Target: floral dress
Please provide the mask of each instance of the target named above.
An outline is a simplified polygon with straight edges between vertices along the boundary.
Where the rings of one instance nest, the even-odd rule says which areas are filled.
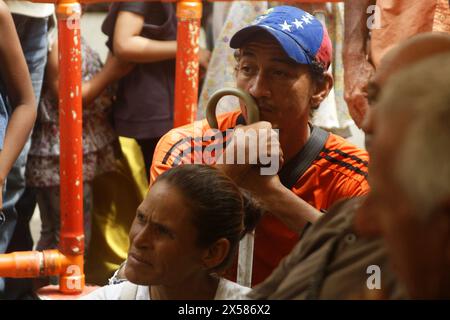
[[[103,173],[116,170],[116,156],[119,152],[117,136],[112,127],[110,118],[112,101],[114,97],[114,88],[109,87],[89,105],[83,107],[83,178],[85,182],[92,181],[94,177]],[[33,187],[45,187],[56,186],[60,184],[59,169],[59,157],[60,153],[59,138],[59,116],[57,99],[51,96],[50,92],[44,89],[38,111],[38,116],[32,137],[32,143],[28,158],[26,171],[27,185]],[[82,81],[88,81],[101,70],[102,64],[99,55],[89,47],[83,37],[81,42],[82,54]]]

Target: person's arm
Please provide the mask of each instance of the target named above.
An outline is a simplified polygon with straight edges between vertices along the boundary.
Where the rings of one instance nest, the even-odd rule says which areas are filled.
[[[324,214],[299,197],[293,192],[282,185],[279,180],[278,175],[271,178],[276,179],[278,183],[278,186],[272,187],[266,194],[265,199],[263,203],[270,211],[274,215],[287,226],[291,229],[298,232],[301,231],[308,222],[314,223]]]
[[[347,103],[350,114],[358,127],[361,127],[363,120],[368,108],[367,93],[366,89],[368,81],[372,76],[374,72],[374,68],[368,60],[367,43],[369,36],[369,29],[367,26],[367,8],[371,5],[375,4],[376,0],[345,0],[345,28],[343,57],[344,71],[345,91],[344,96]]]
[[[235,181],[239,186],[248,190],[257,198],[267,212],[275,216],[289,228],[296,232],[300,232],[308,222],[313,223],[317,221],[323,214],[318,210],[299,197],[294,193],[282,185],[277,174],[270,176],[260,175],[260,168],[253,166],[244,174],[241,173],[241,177]],[[234,165],[229,165],[227,172],[231,171]]]
[[[29,73],[25,58],[22,51],[19,39],[16,32],[14,23],[8,9],[4,3],[0,1],[0,65],[1,75],[5,83],[9,101],[13,109],[6,131],[3,149],[0,153],[0,188],[4,183],[6,178],[11,168],[19,155],[25,144],[33,127],[37,114],[35,98]],[[0,207],[2,206],[1,191],[0,193]]]
[[[144,24],[144,16],[139,14],[127,11],[119,11],[114,30],[113,49],[115,55],[121,60],[133,63],[150,63],[176,58],[177,42],[173,40],[166,40],[166,41],[150,39],[140,35]],[[199,48],[199,65],[206,69],[208,65],[211,53],[208,50]]]
[[[87,106],[92,102],[105,90],[107,86],[118,80],[129,72],[133,68],[133,64],[122,61],[110,53],[109,52],[107,59],[103,68],[88,81],[82,82],[82,100],[83,106]],[[58,56],[58,46],[56,41],[53,45],[48,58],[46,69],[46,84],[54,96],[58,96],[59,77]]]
[[[297,232],[301,231],[308,221],[313,223],[322,216],[322,213],[297,196],[290,190],[283,186],[276,174],[277,170],[271,175],[261,175],[261,168],[250,163],[262,163],[260,158],[263,154],[272,161],[278,161],[278,165],[276,168],[281,168],[284,162],[284,158],[283,153],[280,147],[277,133],[272,130],[272,125],[268,122],[261,121],[250,125],[236,127],[243,131],[254,130],[260,133],[264,130],[267,130],[267,135],[258,135],[258,141],[254,144],[246,143],[242,145],[237,141],[236,136],[231,139],[233,139],[219,158],[215,166],[236,182],[237,185],[250,191],[259,201],[267,212],[275,216],[289,228]],[[246,164],[237,164],[235,160],[232,164],[226,164],[231,162],[226,159],[228,154],[237,155],[239,148],[245,148],[244,152],[246,161]],[[250,148],[258,147],[258,154],[252,155],[258,157],[257,159],[250,158]],[[263,146],[266,148],[265,153],[258,146]],[[275,169],[272,162],[270,167]],[[265,139],[265,143],[260,139]],[[230,150],[234,147],[234,151]]]
[[[117,81],[128,73],[133,69],[134,65],[127,62],[121,60],[110,52],[103,68],[88,81],[84,82],[83,81],[82,92],[83,105],[89,105],[96,98],[105,90],[107,86]]]
[[[144,25],[144,16],[136,13],[125,11],[120,11],[118,14],[114,30],[113,47],[113,51],[116,56],[125,61],[136,63],[148,63],[166,60],[175,58],[177,46],[176,41],[165,41],[149,39],[140,35]]]

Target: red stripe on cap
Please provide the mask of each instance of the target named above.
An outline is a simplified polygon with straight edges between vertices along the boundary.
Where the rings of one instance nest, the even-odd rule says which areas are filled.
[[[320,62],[322,62],[325,66],[327,70],[331,63],[332,53],[332,44],[326,27],[324,25],[323,27],[323,37],[321,45],[318,51],[317,50],[316,59]]]

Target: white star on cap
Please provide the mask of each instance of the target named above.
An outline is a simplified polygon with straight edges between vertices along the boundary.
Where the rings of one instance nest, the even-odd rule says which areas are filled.
[[[288,24],[287,23],[285,20],[283,24],[280,24],[278,25],[282,27],[282,31],[288,30],[287,31],[291,32],[290,28],[293,26]]]
[[[312,24],[311,19],[312,21],[312,18],[308,16],[304,15],[302,18],[303,21],[307,24]]]
[[[304,29],[303,24],[303,22],[302,21],[298,21],[296,17],[295,19],[296,20],[292,22],[296,27],[297,29],[301,28]]]
[[[260,16],[259,16],[254,20],[252,24],[254,25],[259,23],[263,20],[267,18],[267,15],[262,15]]]

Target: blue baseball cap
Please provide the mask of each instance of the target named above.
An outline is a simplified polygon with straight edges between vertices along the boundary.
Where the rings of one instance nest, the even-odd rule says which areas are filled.
[[[279,6],[267,10],[265,13],[257,17],[249,26],[245,27],[234,34],[230,41],[230,47],[235,49],[240,48],[257,33],[261,31],[267,32],[274,37],[289,57],[300,64],[311,64],[314,59],[322,64],[327,70],[331,62],[332,54],[332,45],[326,27],[312,15],[298,8],[289,6]]]

